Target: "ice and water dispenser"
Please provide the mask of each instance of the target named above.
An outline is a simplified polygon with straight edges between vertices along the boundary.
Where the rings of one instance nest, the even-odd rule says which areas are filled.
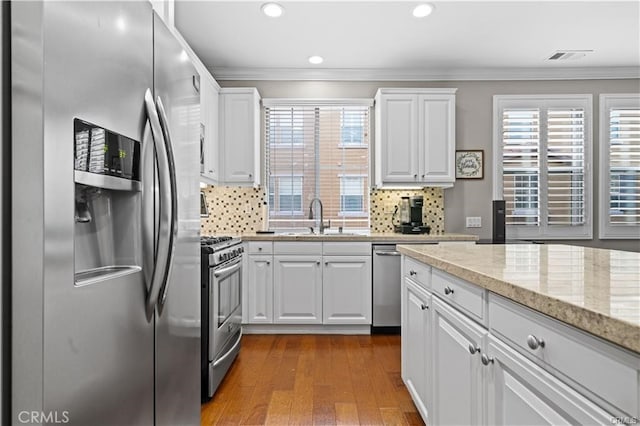
[[[105,128],[79,119],[74,119],[74,161],[75,203],[74,248],[75,272],[75,284],[80,286],[141,271],[143,257],[141,220],[142,214],[141,177],[141,157],[140,142],[116,133]]]

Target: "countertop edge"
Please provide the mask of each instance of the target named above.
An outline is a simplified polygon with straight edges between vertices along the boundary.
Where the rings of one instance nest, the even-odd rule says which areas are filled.
[[[530,290],[467,268],[443,259],[423,253],[418,253],[409,247],[397,246],[399,252],[450,274],[531,309],[622,347],[640,355],[640,328],[635,325],[577,305]]]
[[[461,241],[474,242],[478,240],[479,236],[468,234],[445,234],[423,235],[402,234],[390,233],[386,234],[382,233],[378,234],[362,235],[335,235],[329,234],[317,235],[289,235],[277,234],[242,234],[238,236],[244,241],[313,241],[374,242],[391,242],[406,243],[410,244],[415,243],[419,244],[424,243],[444,241]]]

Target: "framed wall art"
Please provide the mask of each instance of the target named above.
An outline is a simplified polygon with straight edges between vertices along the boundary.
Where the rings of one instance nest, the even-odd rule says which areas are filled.
[[[484,175],[483,170],[484,166],[483,159],[484,154],[483,150],[456,150],[455,157],[455,179],[483,179]]]

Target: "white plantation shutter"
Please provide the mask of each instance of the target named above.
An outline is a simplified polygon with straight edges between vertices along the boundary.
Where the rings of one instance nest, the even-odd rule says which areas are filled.
[[[369,195],[368,191],[370,128],[369,123],[371,100],[306,101],[270,99],[264,99],[266,162],[266,172],[269,184],[269,227],[275,229],[304,228],[314,225],[316,221],[308,218],[310,201],[316,197],[322,199],[325,224],[330,220],[332,228],[338,227],[367,229],[369,225]],[[319,217],[319,205],[314,203],[314,213]],[[288,199],[296,202],[294,209],[289,208]],[[299,211],[298,199],[302,206]]]
[[[600,213],[600,238],[640,238],[640,95],[626,95],[601,95],[601,196],[603,208]]]
[[[540,113],[538,109],[504,109],[502,123],[502,139],[503,193],[506,210],[506,225],[539,225],[539,189],[538,185],[540,164],[539,158],[540,152]]]
[[[589,173],[591,96],[587,95],[555,96],[494,96],[496,139],[494,143],[497,175],[495,197],[505,199],[507,234],[509,238],[591,238],[591,223],[589,219],[591,208]]]
[[[581,107],[571,109],[548,109],[547,114],[547,196],[548,225],[583,225],[585,221],[585,113]]]

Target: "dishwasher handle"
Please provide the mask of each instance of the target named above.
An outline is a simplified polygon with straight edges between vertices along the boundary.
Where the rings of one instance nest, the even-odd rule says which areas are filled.
[[[396,251],[376,251],[374,252],[376,255],[385,256],[400,256],[401,254],[400,252]]]

